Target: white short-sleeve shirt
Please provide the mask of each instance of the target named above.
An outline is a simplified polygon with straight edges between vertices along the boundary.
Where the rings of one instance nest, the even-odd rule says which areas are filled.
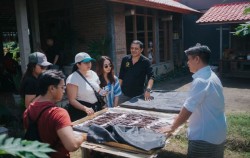
[[[189,140],[201,140],[206,141],[213,144],[219,144],[225,141],[226,137],[226,131],[227,129],[225,113],[224,111],[225,107],[223,91],[222,85],[219,79],[215,74],[210,68],[211,67],[207,66],[196,72],[193,76],[194,79],[192,83],[191,89],[189,95],[184,104],[184,106],[188,111],[193,112],[189,119],[188,136]]]
[[[97,99],[92,88],[90,86],[77,72],[73,72],[67,79],[66,81],[66,85],[68,84],[72,84],[78,87],[77,97],[76,99],[78,100],[87,102],[92,104],[97,102]],[[90,69],[87,73],[87,77],[86,78],[89,82],[94,88],[97,92],[100,88],[100,85],[99,87],[100,82],[99,78],[95,72],[91,70]]]

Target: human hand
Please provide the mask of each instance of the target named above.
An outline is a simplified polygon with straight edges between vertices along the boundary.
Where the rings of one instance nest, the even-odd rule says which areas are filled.
[[[88,114],[86,115],[90,115],[94,114],[94,110],[91,108],[86,107],[85,110],[85,112]]]
[[[146,91],[145,90],[144,97],[146,101],[150,101],[151,99],[150,92]]]
[[[100,89],[99,94],[102,96],[106,96],[108,94],[108,90],[104,88],[102,89]]]
[[[174,128],[173,130],[172,126],[164,126],[166,127],[161,127],[161,128],[156,130],[157,132],[162,133],[167,133],[167,136],[173,135],[171,134],[174,132]]]

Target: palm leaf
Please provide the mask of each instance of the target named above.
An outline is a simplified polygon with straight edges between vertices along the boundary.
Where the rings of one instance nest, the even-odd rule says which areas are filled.
[[[12,138],[14,137],[9,138],[8,139],[6,135],[0,135],[0,155],[11,154],[9,155],[17,156],[23,158],[28,158],[26,157],[33,158],[37,157],[40,158],[49,158],[49,155],[48,157],[47,153],[54,152],[56,151],[52,149],[49,146],[49,144],[43,143],[36,141],[32,141],[22,140],[19,138]]]

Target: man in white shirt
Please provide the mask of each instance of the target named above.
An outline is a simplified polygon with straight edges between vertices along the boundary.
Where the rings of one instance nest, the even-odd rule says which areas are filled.
[[[187,63],[191,72],[193,73],[193,80],[189,94],[186,100],[182,109],[172,125],[168,127],[164,127],[160,129],[160,132],[166,132],[170,134],[182,124],[189,119],[188,136],[188,151],[187,158],[212,158],[223,158],[224,154],[224,143],[226,139],[226,132],[227,128],[225,115],[224,110],[225,106],[224,101],[223,88],[220,80],[212,70],[208,64],[211,52],[207,46],[198,44],[197,45],[186,50],[185,52],[188,58],[188,62]]]

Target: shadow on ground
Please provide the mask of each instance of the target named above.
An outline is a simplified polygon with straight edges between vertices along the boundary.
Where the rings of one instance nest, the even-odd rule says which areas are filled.
[[[162,152],[158,153],[157,158],[186,158],[186,154],[185,156],[184,154],[171,151],[160,151]]]
[[[250,89],[250,82],[249,78],[221,78],[221,81],[224,87],[233,88],[246,89]]]
[[[191,74],[186,74],[185,76],[177,77],[179,78],[174,78],[170,80],[160,81],[161,82],[157,81],[155,82],[154,87],[155,90],[175,90],[181,87],[182,87],[187,84],[193,81],[192,80]]]

